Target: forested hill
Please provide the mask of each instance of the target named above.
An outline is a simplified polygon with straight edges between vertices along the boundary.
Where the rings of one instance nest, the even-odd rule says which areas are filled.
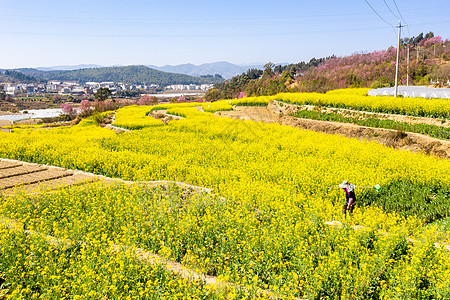
[[[219,75],[212,76],[210,75],[197,77],[182,74],[165,72],[152,69],[145,66],[125,66],[123,67],[112,67],[94,68],[65,71],[45,71],[27,68],[16,70],[29,75],[43,80],[76,81],[82,83],[95,81],[94,82],[112,81],[133,84],[158,84],[164,86],[175,84],[202,84],[219,83],[225,80]]]
[[[283,92],[324,92],[334,89],[353,87],[365,87],[376,88],[393,86],[395,82],[397,49],[393,46],[388,49],[369,53],[357,53],[342,57],[331,56],[319,59],[312,58],[309,63],[303,62],[282,66],[269,63],[264,66],[264,70],[251,69],[241,75],[235,76],[223,83],[218,84],[206,94],[206,99],[211,100],[236,98],[244,95],[253,96],[273,95]],[[438,86],[450,86],[450,41],[430,32],[425,35],[421,33],[416,37],[401,39],[400,49],[398,81],[402,85],[425,85],[434,84]]]
[[[22,72],[20,72],[12,70],[0,70],[0,82],[9,83],[38,83],[41,81],[36,78],[32,76],[25,74]]]

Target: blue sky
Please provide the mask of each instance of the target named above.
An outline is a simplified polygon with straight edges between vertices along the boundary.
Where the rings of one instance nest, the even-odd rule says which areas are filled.
[[[227,61],[237,64],[296,62],[332,55],[344,56],[357,52],[369,52],[383,49],[396,44],[397,32],[391,25],[398,24],[399,15],[395,4],[408,25],[402,32],[402,37],[413,36],[431,31],[450,40],[450,0],[419,1],[415,0],[390,0],[308,1],[298,0],[268,1],[264,0],[196,1],[93,0],[85,1],[22,0],[10,1],[0,1],[0,68],[37,67],[84,64],[115,65],[157,65],[190,63],[197,64],[219,61]],[[367,1],[381,17],[371,9]]]

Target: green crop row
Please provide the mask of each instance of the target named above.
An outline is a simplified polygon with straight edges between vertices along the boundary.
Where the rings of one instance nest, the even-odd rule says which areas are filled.
[[[413,215],[417,216],[422,219],[425,223],[430,223],[450,217],[450,187],[439,183],[416,183],[409,180],[392,181],[382,188],[379,193],[364,193],[360,199],[363,205],[378,205],[382,207],[385,212],[394,212],[406,217]]]
[[[326,121],[331,121],[355,124],[363,126],[399,130],[407,132],[412,132],[427,135],[434,138],[450,140],[450,128],[442,127],[434,125],[424,124],[410,124],[405,122],[401,122],[369,116],[361,117],[353,116],[355,117],[344,116],[338,113],[326,113],[315,111],[302,110],[297,112],[293,115],[296,117],[303,118]]]

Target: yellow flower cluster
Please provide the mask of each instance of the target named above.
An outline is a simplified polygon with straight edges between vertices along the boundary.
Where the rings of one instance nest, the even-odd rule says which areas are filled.
[[[413,98],[398,98],[390,96],[363,96],[355,94],[340,94],[336,95],[332,94],[304,93],[296,94],[281,93],[274,98],[285,101],[297,104],[317,104],[336,107],[349,107],[362,110],[412,115],[417,116],[441,117],[450,118],[450,102],[446,99],[435,99]]]
[[[133,105],[131,106],[127,106],[123,108],[118,110],[115,116],[115,120],[114,125],[120,127],[132,130],[141,129],[145,127],[163,125],[163,121],[153,118],[147,116],[152,109],[152,107],[146,106],[141,106]]]
[[[352,95],[367,96],[370,89],[368,88],[347,88],[345,89],[337,89],[328,91],[326,94],[331,95]]]
[[[351,108],[368,111],[402,114],[417,116],[421,116],[445,118],[450,118],[450,104],[449,100],[445,99],[405,98],[401,97],[397,98],[390,96],[367,96],[367,89],[346,89],[331,91],[325,94],[317,93],[281,93],[274,96],[264,97],[264,101],[267,103],[271,100],[275,100],[287,102],[295,104],[302,104],[321,105],[326,106]],[[261,103],[260,97],[248,98],[239,99],[240,102],[257,105]]]
[[[36,124],[34,125],[10,125],[1,127],[1,128],[8,129],[26,129],[37,128],[41,128],[47,125],[41,124]]]
[[[231,110],[232,108],[232,104],[234,100],[219,100],[221,101],[211,102],[196,102],[182,103],[178,103],[160,104],[152,107],[152,110],[156,110],[165,109],[170,110],[174,108],[180,109],[178,108],[198,107],[202,109],[203,111],[208,112],[213,112],[227,110]]]

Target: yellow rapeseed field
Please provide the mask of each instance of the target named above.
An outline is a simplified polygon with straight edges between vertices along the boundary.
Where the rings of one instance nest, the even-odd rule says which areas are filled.
[[[419,218],[386,213],[376,206],[358,208],[351,219],[343,219],[340,208],[343,203],[342,191],[326,189],[347,180],[360,186],[387,185],[393,182],[407,181],[416,184],[450,186],[450,161],[385,147],[380,144],[282,126],[214,117],[211,111],[228,109],[233,105],[265,104],[272,97],[189,104],[123,108],[117,114],[121,125],[143,119],[141,130],[121,134],[86,123],[77,126],[44,130],[21,130],[11,133],[0,133],[0,156],[88,171],[129,180],[173,180],[211,188],[217,196],[194,193],[179,188],[157,189],[100,183],[33,196],[19,195],[3,199],[0,205],[0,215],[20,221],[24,228],[60,238],[84,243],[66,248],[49,245],[43,238],[31,237],[25,233],[3,228],[0,241],[1,280],[8,283],[10,298],[51,298],[83,296],[90,298],[174,298],[197,299],[226,298],[235,299],[254,298],[256,289],[268,289],[281,298],[336,299],[377,299],[450,299],[450,260],[448,252],[434,245],[437,241],[446,242],[446,234],[434,226],[425,226]],[[223,294],[200,283],[183,281],[158,268],[139,263],[132,252],[110,253],[107,247],[113,243],[143,248],[243,287]],[[164,109],[185,118],[154,127],[145,115],[152,109]],[[380,106],[370,99],[355,92],[344,99],[367,99],[366,106]],[[277,95],[292,102],[309,97],[302,95]],[[369,197],[374,189],[356,190],[359,198]],[[325,221],[342,220],[343,226],[329,226]],[[448,114],[448,109],[440,107],[435,113]],[[423,102],[429,100],[417,100],[417,106],[428,107]]]

